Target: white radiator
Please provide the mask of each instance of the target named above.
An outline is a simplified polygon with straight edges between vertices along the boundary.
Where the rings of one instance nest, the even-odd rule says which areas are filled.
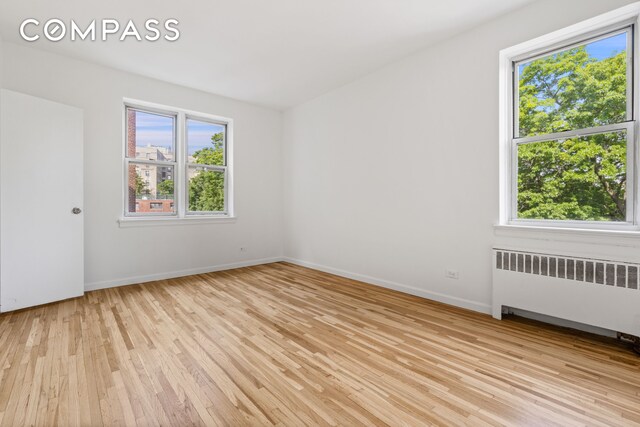
[[[504,307],[520,309],[633,335],[640,336],[640,264],[574,257],[500,249],[494,249],[493,276],[493,317],[500,319]]]

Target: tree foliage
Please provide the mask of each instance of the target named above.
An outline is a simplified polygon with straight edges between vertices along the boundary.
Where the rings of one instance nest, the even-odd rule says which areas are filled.
[[[157,189],[159,195],[170,196],[174,194],[174,181],[169,179],[162,181],[158,184]]]
[[[140,175],[136,173],[135,178],[135,185],[136,195],[139,196],[149,193],[149,189],[147,183]]]
[[[223,211],[225,206],[224,193],[224,173],[210,170],[200,170],[190,179],[189,186],[189,211]],[[196,164],[211,165],[216,165],[220,166],[224,165],[224,133],[220,132],[215,134],[211,138],[211,142],[212,146],[203,148],[195,152],[193,155]]]
[[[525,144],[518,147],[518,218],[621,221],[626,218],[626,133],[622,131],[597,134],[576,138]],[[622,122],[626,120],[626,53],[622,52],[608,58],[598,60],[590,56],[584,46],[529,62],[522,66],[519,84],[519,136],[531,136]]]

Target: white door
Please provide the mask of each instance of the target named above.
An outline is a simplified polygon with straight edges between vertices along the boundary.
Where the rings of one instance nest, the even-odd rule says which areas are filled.
[[[0,111],[0,310],[4,312],[83,295],[84,289],[83,250],[83,213],[77,211],[82,209],[83,193],[83,113],[81,109],[2,89]]]

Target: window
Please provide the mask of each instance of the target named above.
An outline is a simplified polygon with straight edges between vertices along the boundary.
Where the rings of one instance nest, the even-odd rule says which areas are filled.
[[[226,137],[226,125],[187,118],[187,176],[188,182],[187,189],[188,193],[187,204],[189,213],[203,213],[224,211],[226,206],[225,187],[226,165],[225,141]]]
[[[198,113],[135,102],[126,102],[125,107],[126,136],[125,141],[125,200],[124,213],[126,217],[140,217],[161,216],[179,218],[202,216],[229,217],[231,210],[229,137],[232,120]]]
[[[174,197],[174,181],[163,178],[159,171],[171,170],[176,167],[175,155],[177,143],[176,132],[177,114],[152,112],[132,107],[126,107],[126,114],[127,119],[126,152],[125,164],[127,172],[127,201],[124,212],[128,215],[142,215],[149,214],[145,207],[151,206],[150,210],[158,210],[153,207],[157,200]],[[148,200],[148,204],[140,204],[139,200]],[[171,210],[170,214],[175,214],[175,210]],[[164,155],[154,155],[157,153],[164,153]]]
[[[503,198],[506,223],[528,225],[604,228],[637,226],[637,167],[635,131],[636,108],[635,89],[637,82],[634,68],[635,22],[627,21],[619,24],[536,48],[516,54],[506,52],[511,72],[508,80],[510,107],[507,111],[507,152],[503,157],[507,163],[503,177],[507,194]]]

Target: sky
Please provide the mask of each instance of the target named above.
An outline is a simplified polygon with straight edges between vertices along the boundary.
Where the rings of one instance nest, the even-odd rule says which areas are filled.
[[[614,55],[626,49],[626,32],[618,35],[604,39],[591,43],[586,46],[586,49],[590,56],[596,59],[601,60]]]
[[[173,151],[172,145],[173,141],[173,119],[169,117],[138,111],[136,111],[136,145],[144,147],[148,146],[163,147]],[[224,126],[215,124],[188,119],[187,126],[188,155],[192,155],[196,151],[205,147],[211,147],[211,138],[214,133],[224,132]]]
[[[626,50],[626,33],[620,34],[593,42],[586,45],[586,50],[589,55],[599,61],[613,56],[625,50]],[[520,74],[522,74],[522,69],[530,63],[524,63],[520,65]]]

